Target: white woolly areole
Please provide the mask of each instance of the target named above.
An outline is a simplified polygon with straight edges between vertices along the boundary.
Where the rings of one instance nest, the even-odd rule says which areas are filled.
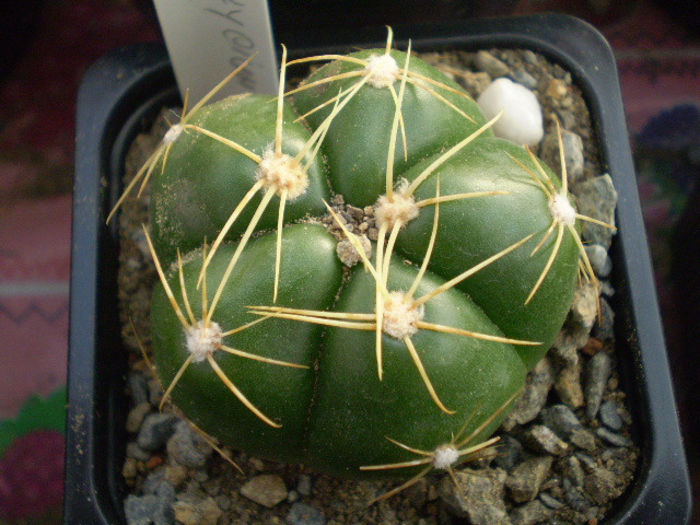
[[[433,461],[432,461],[434,468],[443,470],[448,468],[455,464],[459,459],[459,451],[452,445],[440,445],[435,451],[433,455]]]
[[[419,209],[415,202],[414,196],[407,196],[400,192],[394,192],[391,199],[385,195],[380,196],[375,207],[375,219],[379,228],[385,223],[390,231],[396,223],[406,224],[417,217],[419,213]]]
[[[477,99],[477,103],[487,119],[493,118],[503,109],[503,115],[492,127],[494,134],[520,145],[534,145],[540,142],[543,136],[543,120],[541,107],[534,93],[525,87],[504,77],[494,80]]]
[[[397,291],[389,292],[389,297],[384,301],[383,322],[383,331],[387,334],[398,339],[402,339],[407,336],[413,336],[418,330],[417,323],[423,319],[424,313],[424,305],[414,306],[411,298],[407,297],[404,292]]]
[[[170,144],[174,142],[180,136],[184,129],[182,125],[178,123],[171,126],[165,134],[163,138],[163,144]]]
[[[221,328],[218,323],[211,321],[205,327],[202,321],[198,321],[197,324],[193,325],[186,330],[186,338],[187,350],[194,355],[193,362],[202,362],[208,355],[213,353],[221,343],[223,338]]]
[[[576,212],[568,199],[565,195],[558,193],[550,200],[549,205],[550,210],[553,217],[557,222],[568,226],[572,226],[575,224],[576,216]]]
[[[259,164],[256,175],[259,180],[262,179],[265,183],[266,188],[274,188],[280,196],[283,190],[287,189],[287,198],[291,200],[305,193],[308,186],[308,177],[298,162],[288,155],[283,153],[276,153],[272,148],[268,148],[263,154],[261,162]]]
[[[400,69],[394,58],[388,54],[382,55],[371,55],[364,70],[369,74],[368,83],[375,88],[386,88],[393,85],[394,81],[398,79],[400,75]]]

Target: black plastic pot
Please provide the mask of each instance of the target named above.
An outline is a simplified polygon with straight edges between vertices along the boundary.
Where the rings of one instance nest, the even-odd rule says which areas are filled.
[[[163,106],[179,100],[166,53],[161,46],[147,45],[119,50],[102,59],[87,72],[78,97],[77,140],[73,227],[65,515],[66,524],[123,523],[121,470],[126,440],[124,424],[128,404],[125,394],[126,354],[121,345],[116,288],[118,239],[115,220],[108,228],[104,219],[119,195],[125,154],[132,139],[149,123]],[[603,169],[611,174],[619,194],[617,218],[620,231],[613,244],[616,334],[624,390],[628,392],[641,450],[641,462],[632,486],[619,500],[607,523],[687,524],[690,518],[690,484],[678,426],[668,365],[613,54],[603,37],[585,22],[566,16],[547,15],[513,19],[490,19],[429,28],[395,28],[395,34],[412,36],[414,50],[444,49],[527,48],[543,54],[569,71],[587,100],[600,146]],[[361,35],[337,35],[333,51],[348,44],[383,45],[384,29]],[[316,55],[324,44],[322,34],[292,41],[292,50]]]

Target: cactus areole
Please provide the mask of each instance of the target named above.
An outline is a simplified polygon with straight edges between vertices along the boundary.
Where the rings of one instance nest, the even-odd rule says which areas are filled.
[[[580,273],[591,267],[582,255],[577,213],[567,197],[565,169],[561,180],[526,148],[495,137],[474,101],[452,80],[410,53],[393,50],[390,38],[385,49],[281,62],[282,87],[287,69],[313,60],[326,62],[298,86],[274,97],[247,94],[187,108],[137,177],[152,184],[150,230],[145,230],[161,280],[153,294],[152,315],[154,366],[169,401],[218,444],[267,459],[304,464],[342,477],[418,476],[431,469],[449,469],[496,441],[487,439],[506,415],[532,367],[543,357],[565,320]],[[341,241],[358,263],[348,267],[338,256]]]

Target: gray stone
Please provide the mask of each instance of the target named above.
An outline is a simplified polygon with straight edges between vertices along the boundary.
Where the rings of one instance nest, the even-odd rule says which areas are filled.
[[[549,360],[546,358],[540,361],[527,376],[526,383],[519,398],[515,403],[513,409],[503,423],[503,428],[507,430],[511,429],[517,424],[523,425],[535,419],[540,411],[546,403],[548,394],[553,382],[553,371]]]
[[[548,354],[556,364],[563,364],[578,363],[579,359],[576,342],[565,330],[560,330]]]
[[[149,393],[148,384],[144,375],[139,372],[133,371],[129,373],[127,380],[127,386],[133,402],[136,405],[149,401]]]
[[[336,244],[336,252],[339,259],[345,266],[352,267],[361,261],[361,256],[349,240],[343,239]],[[366,256],[371,258],[372,248],[370,240],[363,234],[358,236],[362,247]]]
[[[550,509],[549,509],[538,500],[534,500],[527,503],[512,510],[510,514],[510,518],[513,525],[533,525],[547,520],[551,513]]]
[[[126,450],[126,456],[135,460],[140,461],[147,461],[151,456],[151,452],[148,451],[141,448],[137,443],[132,441],[127,443]]]
[[[488,52],[483,50],[477,52],[475,59],[475,66],[480,70],[488,73],[492,78],[500,77],[508,74],[510,70],[509,66]]]
[[[552,496],[546,492],[541,492],[538,497],[541,502],[548,507],[555,510],[561,508],[564,504],[564,503]]]
[[[516,439],[510,435],[504,434],[498,444],[498,453],[493,461],[494,465],[507,471],[509,471],[513,468],[520,458],[522,454],[522,444]]]
[[[568,445],[562,440],[549,428],[543,425],[533,425],[525,432],[524,436],[525,444],[534,451],[540,453],[551,454],[557,456],[561,456],[565,454],[568,449]]]
[[[167,440],[167,449],[169,457],[181,465],[189,468],[198,469],[204,468],[208,459],[212,453],[212,448],[206,440],[198,433],[194,430],[190,424],[183,420],[176,422],[174,434]]]
[[[183,525],[216,525],[223,513],[215,501],[212,497],[203,498],[189,495],[177,501],[173,504],[174,515],[177,522]]]
[[[266,507],[271,508],[275,506],[286,499],[288,491],[282,478],[276,474],[263,474],[255,477],[246,482],[240,489],[240,493],[247,498],[257,503]]]
[[[621,495],[624,490],[624,484],[619,483],[615,475],[607,469],[598,466],[590,473],[586,475],[584,482],[584,488],[586,493],[593,502],[599,505],[603,505],[609,501],[616,498]]]
[[[504,483],[507,475],[502,469],[482,469],[478,471],[466,469],[454,473],[460,487],[455,487],[450,477],[444,477],[438,486],[438,493],[449,512],[461,518],[466,518],[472,523],[482,525],[510,525],[504,501]]]
[[[566,458],[563,463],[562,468],[563,475],[570,481],[573,486],[580,488],[583,486],[585,474],[578,457],[572,455]]]
[[[548,427],[552,429],[556,434],[565,439],[568,439],[572,432],[576,429],[582,427],[580,420],[572,410],[567,406],[563,404],[556,404],[542,410],[541,415],[542,422]]]
[[[515,70],[517,71],[512,71],[509,75],[511,79],[515,82],[524,86],[531,90],[536,89],[537,85],[537,79],[524,70]]]
[[[632,441],[625,436],[618,433],[613,432],[608,429],[604,427],[600,427],[595,430],[597,436],[606,442],[614,446],[621,447],[628,447],[632,446]]]
[[[583,143],[581,137],[577,134],[562,128],[562,144],[567,173],[567,180],[572,184],[578,182],[581,178],[583,174],[584,161],[583,154]],[[558,138],[556,132],[546,134],[541,149],[541,154],[544,161],[555,170],[556,173],[561,177],[561,155]]]
[[[147,400],[138,404],[131,409],[127,415],[125,426],[127,432],[134,433],[138,432],[145,417],[151,410],[152,406]]]
[[[304,474],[300,474],[298,480],[296,490],[303,496],[310,496],[312,491],[311,476]]]
[[[592,336],[602,341],[614,339],[614,311],[605,298],[600,298],[600,314],[597,318],[592,331]]]
[[[558,372],[554,384],[554,388],[562,402],[571,407],[578,408],[584,404],[584,398],[581,383],[581,366],[578,358],[576,361],[565,365]]]
[[[612,261],[605,246],[598,244],[589,244],[584,247],[587,256],[596,275],[600,278],[607,278],[610,274],[612,270]]]
[[[154,406],[159,406],[161,402],[163,395],[163,388],[160,383],[157,379],[154,378],[148,381],[149,402]]]
[[[327,522],[321,511],[312,506],[301,502],[297,502],[292,504],[286,518],[286,523],[289,525],[323,525]]]
[[[619,412],[619,404],[614,400],[607,400],[602,403],[600,407],[598,416],[600,420],[605,426],[614,431],[618,431],[623,427],[623,422]]]
[[[597,352],[589,361],[586,368],[586,374],[584,390],[584,394],[586,402],[586,415],[591,420],[595,419],[612,369],[612,361],[610,356],[605,352]]]
[[[582,182],[576,186],[575,190],[579,213],[614,226],[615,222],[614,214],[618,196],[610,176],[606,174]],[[588,221],[582,221],[582,237],[585,241],[602,245],[609,249],[615,231],[606,227],[594,224]]]
[[[597,313],[598,295],[598,290],[592,283],[586,283],[577,288],[573,299],[570,318],[570,322],[578,325],[584,329],[587,335],[595,322]]]
[[[486,72],[473,72],[467,71],[457,79],[458,83],[467,90],[472,97],[476,99],[489,85],[491,82],[491,77]]]
[[[593,470],[597,465],[595,460],[589,455],[582,452],[578,451],[573,455],[582,463],[585,468],[589,471]]]
[[[146,495],[142,496],[128,495],[124,503],[124,509],[127,525],[169,525],[173,524],[175,519],[172,507],[172,501],[166,501],[155,495]]]
[[[152,413],[145,417],[138,434],[137,443],[142,449],[152,451],[156,450],[165,444],[173,431],[178,418],[172,414],[166,413]]]
[[[597,447],[595,438],[591,431],[587,429],[582,427],[574,430],[569,437],[570,443],[581,449],[591,452],[595,451]]]
[[[529,50],[524,50],[522,55],[525,62],[532,65],[538,65],[538,60],[537,56],[533,51]]]
[[[175,489],[168,481],[165,476],[165,469],[161,467],[151,472],[145,479],[141,490],[146,495],[155,495],[162,501],[167,501],[171,502],[175,500]]]
[[[534,457],[526,460],[515,467],[506,480],[506,486],[512,499],[516,502],[520,503],[533,500],[537,495],[541,486],[548,474],[553,460],[551,456],[544,456],[542,457]]]
[[[570,507],[579,512],[585,512],[590,507],[590,503],[583,494],[581,490],[575,486],[571,482],[568,478],[564,478],[562,485],[564,498]]]

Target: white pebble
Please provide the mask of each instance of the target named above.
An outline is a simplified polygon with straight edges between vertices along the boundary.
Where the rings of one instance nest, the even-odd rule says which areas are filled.
[[[521,145],[535,145],[543,138],[542,111],[539,103],[533,92],[521,85],[517,84],[506,78],[498,78],[490,84],[478,98],[477,103],[487,119],[491,119],[503,109],[504,112],[500,119],[495,123],[492,129],[496,136],[507,139]]]

